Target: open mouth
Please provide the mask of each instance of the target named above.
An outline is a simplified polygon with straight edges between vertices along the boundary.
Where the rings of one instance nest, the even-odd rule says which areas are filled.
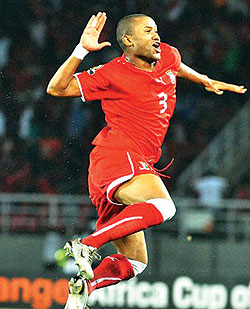
[[[154,42],[152,45],[158,54],[159,53],[161,52],[160,46],[160,42],[156,41],[158,42]]]

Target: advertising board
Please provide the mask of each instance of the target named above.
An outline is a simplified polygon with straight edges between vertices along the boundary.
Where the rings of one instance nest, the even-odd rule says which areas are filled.
[[[142,281],[136,278],[122,282],[117,285],[95,291],[91,296],[89,300],[89,305],[93,308],[139,308],[192,309],[246,309],[250,308],[250,283],[243,280],[237,283],[229,282],[217,282],[216,277],[213,281],[209,280],[196,280],[188,276],[181,276],[174,278],[168,278],[152,281],[152,278],[148,278],[144,276]],[[66,301],[68,292],[67,286],[68,282],[68,278],[56,278],[58,279],[46,278],[8,277],[0,277],[0,307],[13,308],[30,308],[39,309],[62,308]]]

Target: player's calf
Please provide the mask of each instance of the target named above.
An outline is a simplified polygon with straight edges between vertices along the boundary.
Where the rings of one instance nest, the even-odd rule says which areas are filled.
[[[128,259],[128,260],[130,263],[132,267],[134,272],[134,276],[136,276],[140,274],[144,271],[147,266],[147,264],[141,262],[136,260]]]

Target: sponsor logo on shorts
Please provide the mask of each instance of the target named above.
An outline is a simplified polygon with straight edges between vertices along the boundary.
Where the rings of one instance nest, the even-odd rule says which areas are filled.
[[[144,161],[139,161],[139,165],[140,164],[142,165],[138,167],[140,168],[138,169],[143,170],[150,170],[150,168],[147,163],[143,162]]]

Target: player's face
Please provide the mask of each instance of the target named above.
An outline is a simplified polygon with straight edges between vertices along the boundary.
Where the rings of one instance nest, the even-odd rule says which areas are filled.
[[[134,20],[133,35],[132,34],[133,41],[133,55],[143,59],[151,63],[156,61],[160,59],[161,55],[160,42],[160,38],[157,31],[157,26],[152,18],[144,16],[138,18]]]

